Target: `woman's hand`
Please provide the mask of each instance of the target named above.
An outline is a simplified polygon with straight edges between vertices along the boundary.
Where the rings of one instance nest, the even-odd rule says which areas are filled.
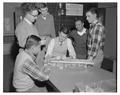
[[[57,60],[61,60],[63,58],[60,56],[56,56],[55,59]]]
[[[64,60],[68,58],[64,55],[63,57],[62,55],[62,60]]]
[[[71,59],[76,59],[76,57],[70,56],[68,57]]]

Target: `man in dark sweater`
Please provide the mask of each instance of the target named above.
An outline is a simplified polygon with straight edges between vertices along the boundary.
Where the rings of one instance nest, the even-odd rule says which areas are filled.
[[[84,21],[81,19],[75,21],[75,27],[77,28],[72,29],[69,35],[70,37],[73,41],[73,45],[76,53],[76,57],[79,59],[86,59],[87,47],[86,49],[87,35],[87,30],[88,29],[84,28]]]

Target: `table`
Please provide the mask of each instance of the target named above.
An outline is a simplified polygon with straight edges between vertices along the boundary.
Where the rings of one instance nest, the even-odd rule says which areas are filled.
[[[76,83],[82,82],[86,84],[88,84],[92,82],[103,80],[114,79],[116,79],[115,75],[112,73],[102,69],[100,69],[93,67],[89,66],[87,69],[83,70],[79,69],[79,67],[77,67],[70,69],[61,69],[54,67],[52,71],[49,79],[52,84],[61,92],[73,92],[73,90],[75,86]]]

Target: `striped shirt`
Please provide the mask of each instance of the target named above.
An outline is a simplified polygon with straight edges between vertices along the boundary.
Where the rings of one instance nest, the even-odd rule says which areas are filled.
[[[96,56],[99,49],[102,49],[103,51],[105,40],[105,34],[104,27],[101,23],[96,20],[93,24],[90,25],[89,33],[88,38],[87,44],[88,46],[88,59],[94,59]]]
[[[22,72],[23,70],[23,72],[28,74],[29,75],[33,78],[38,80],[43,81],[46,79],[44,78],[48,76],[46,76],[42,73],[40,68],[39,67],[39,66],[28,60],[27,59],[25,63],[27,64],[23,64]]]
[[[15,87],[17,91],[26,91],[34,86],[34,80],[33,82],[32,78],[37,80],[44,81],[42,80],[47,80],[48,78],[48,76],[44,73],[42,72],[40,67],[36,64],[32,58],[27,52],[23,51],[21,51],[18,55],[16,59],[14,70],[13,82],[13,86]]]

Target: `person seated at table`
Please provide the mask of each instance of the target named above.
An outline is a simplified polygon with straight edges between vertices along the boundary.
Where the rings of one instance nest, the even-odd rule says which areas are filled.
[[[46,59],[49,58],[61,59],[65,59],[66,57],[67,51],[67,49],[69,53],[69,57],[74,58],[76,58],[76,54],[73,46],[71,40],[67,37],[68,31],[67,27],[65,26],[61,27],[61,28],[59,32],[59,36],[55,38],[52,39],[49,44],[48,47],[45,57]]]
[[[35,82],[35,80],[43,81],[48,80],[48,76],[49,72],[44,72],[43,69],[45,67],[41,67],[40,69],[39,65],[37,65],[35,61],[38,53],[39,53],[39,50],[41,46],[41,40],[38,36],[32,35],[28,37],[26,41],[25,48],[24,50],[21,50],[17,56],[15,63],[14,71],[13,80],[13,85],[16,89],[16,91],[21,92],[42,92],[47,91],[45,87],[40,87],[36,86],[34,82]]]

